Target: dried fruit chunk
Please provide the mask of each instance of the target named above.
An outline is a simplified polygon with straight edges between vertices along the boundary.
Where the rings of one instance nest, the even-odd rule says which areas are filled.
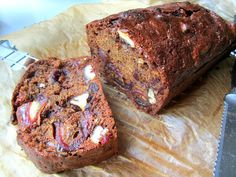
[[[23,104],[23,105],[18,108],[16,113],[18,122],[23,126],[27,126],[32,125],[36,120],[39,126],[41,120],[40,115],[40,114],[45,106],[46,104],[46,100],[41,100],[43,101],[35,101]]]
[[[91,141],[95,143],[96,144],[98,144],[103,137],[105,137],[108,132],[108,129],[107,128],[103,128],[103,127],[99,125],[95,127],[93,132],[91,136]]]
[[[78,96],[73,97],[70,101],[71,104],[76,105],[80,107],[82,111],[84,111],[87,104],[87,100],[89,96],[89,93],[86,92]]]
[[[58,143],[59,150],[60,149],[66,150],[68,151],[72,151],[78,148],[80,144],[84,139],[85,136],[83,135],[82,130],[78,127],[77,123],[73,122],[75,123],[67,122],[63,123],[59,122],[55,122],[54,124],[56,128],[56,131],[55,138]]]
[[[64,141],[63,137],[64,133],[64,129],[61,125],[61,123],[57,122],[54,123],[54,124],[56,127],[56,134],[55,138],[56,140],[59,144],[59,146],[66,150],[69,150],[69,145]]]
[[[99,86],[95,83],[91,83],[89,86],[88,90],[90,94],[96,94],[98,92],[99,88]]]
[[[105,136],[104,135],[101,141],[102,146],[103,145],[107,143],[108,143],[111,138],[111,134],[106,133]]]

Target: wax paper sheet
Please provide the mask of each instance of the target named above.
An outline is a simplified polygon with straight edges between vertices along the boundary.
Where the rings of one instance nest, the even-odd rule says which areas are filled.
[[[105,85],[104,90],[116,120],[118,129],[119,145],[119,155],[111,158],[97,165],[93,165],[78,169],[64,172],[63,173],[50,175],[40,172],[27,157],[16,142],[16,127],[10,124],[10,116],[11,112],[10,101],[13,90],[20,77],[24,71],[12,72],[8,66],[2,62],[0,62],[0,137],[0,176],[16,176],[29,177],[34,176],[38,177],[55,176],[73,177],[80,176],[177,176],[183,176],[190,177],[201,176],[205,177],[212,176],[214,162],[216,158],[217,140],[219,135],[223,105],[223,98],[225,94],[230,88],[230,71],[232,66],[233,58],[226,58],[216,66],[177,98],[174,99],[162,112],[155,116],[151,116],[137,110],[130,102],[125,95],[110,87]],[[38,58],[53,57],[65,58],[89,55],[89,49],[86,42],[85,28],[85,24],[93,20],[101,18],[114,13],[129,9],[165,3],[170,1],[145,0],[135,1],[107,0],[99,4],[80,5],[74,6],[50,20],[39,23],[15,33],[0,38],[11,40],[21,50],[26,51]],[[215,11],[224,18],[232,21],[234,13],[236,15],[236,1],[232,0],[195,0],[194,3],[199,3],[204,6]]]

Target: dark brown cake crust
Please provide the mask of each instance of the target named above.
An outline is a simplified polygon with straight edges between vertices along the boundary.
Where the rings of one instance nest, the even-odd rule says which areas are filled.
[[[18,125],[17,138],[18,143],[25,151],[28,156],[41,171],[48,173],[53,173],[97,163],[108,158],[117,153],[117,129],[110,109],[102,91],[102,86],[99,80],[99,76],[97,72],[94,64],[89,57],[84,57],[77,59],[59,60],[57,59],[41,60],[30,65],[20,82],[15,89],[12,100],[13,109],[12,122]]]
[[[88,41],[92,54],[99,57],[104,69],[104,75],[107,81],[128,95],[128,96],[139,109],[151,114],[155,114],[169,102],[172,98],[176,96],[200,76],[223,56],[228,54],[235,47],[236,39],[236,25],[226,22],[215,13],[198,5],[187,2],[180,2],[178,3],[173,3],[141,9],[137,9],[131,10],[110,16],[101,20],[97,20],[90,23],[86,26],[87,28]]]

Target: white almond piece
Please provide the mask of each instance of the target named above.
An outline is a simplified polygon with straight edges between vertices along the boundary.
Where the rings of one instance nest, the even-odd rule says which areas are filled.
[[[97,144],[98,144],[101,138],[105,135],[107,135],[105,134],[109,131],[108,130],[107,128],[103,128],[103,127],[99,125],[95,127],[93,132],[91,136],[91,141]]]
[[[40,103],[36,101],[33,101],[30,106],[29,111],[30,119],[33,120],[35,119],[38,112],[41,107]]]
[[[116,31],[118,32],[119,36],[122,40],[128,44],[133,48],[135,47],[135,44],[134,43],[130,38],[128,34],[129,33],[123,32],[120,30]]]
[[[144,60],[142,58],[138,58],[137,61],[138,64],[144,64]]]
[[[180,23],[181,28],[182,32],[186,32],[188,30],[188,26],[184,23]]]
[[[154,92],[152,88],[149,88],[148,93],[148,97],[149,103],[154,104],[156,103],[156,100]]]
[[[76,105],[80,107],[82,111],[84,111],[87,104],[87,100],[89,96],[89,95],[86,91],[84,94],[74,97],[70,100],[70,102],[71,104]]]
[[[46,85],[42,83],[40,83],[39,86],[39,88],[45,88]]]
[[[87,65],[84,69],[84,76],[87,82],[88,81],[93,80],[94,79],[96,75],[93,71],[93,69],[91,65]]]

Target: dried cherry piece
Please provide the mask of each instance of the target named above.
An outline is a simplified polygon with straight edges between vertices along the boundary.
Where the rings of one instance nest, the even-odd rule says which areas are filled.
[[[134,102],[135,100],[135,104],[136,102],[139,106],[146,107],[150,104],[149,103],[141,98],[137,97],[135,97]]]
[[[139,90],[140,89],[136,89],[131,92],[134,97],[134,99],[135,103],[139,105],[139,106],[146,107],[150,105],[150,103],[148,101],[147,95],[144,95],[143,91]]]
[[[103,145],[107,143],[108,143],[111,138],[111,134],[106,134],[106,135],[102,137],[101,144]]]
[[[69,122],[60,123],[62,122],[54,122],[55,130],[56,128],[55,134],[55,138],[60,148],[58,148],[64,150],[69,151],[73,151],[79,148],[79,146],[81,143],[81,142],[85,140],[83,133],[80,127],[81,126],[78,126],[77,122],[73,122],[67,121]]]
[[[94,94],[98,92],[99,88],[97,84],[95,83],[91,83],[89,86],[88,91],[92,94]]]
[[[100,47],[98,50],[98,55],[101,60],[103,65],[105,65],[107,62],[109,57],[108,56]]]
[[[38,126],[40,123],[41,119],[40,115],[44,107],[46,106],[47,102],[44,98],[43,100],[35,100],[37,101],[29,102],[24,104],[19,107],[18,108],[16,113],[17,119],[20,125],[24,127],[29,126],[37,122]]]
[[[56,128],[55,138],[57,142],[58,142],[60,147],[63,149],[68,150],[70,149],[69,145],[65,142],[63,138],[64,130],[63,126],[60,124],[63,124],[59,122],[55,122],[54,124]]]

